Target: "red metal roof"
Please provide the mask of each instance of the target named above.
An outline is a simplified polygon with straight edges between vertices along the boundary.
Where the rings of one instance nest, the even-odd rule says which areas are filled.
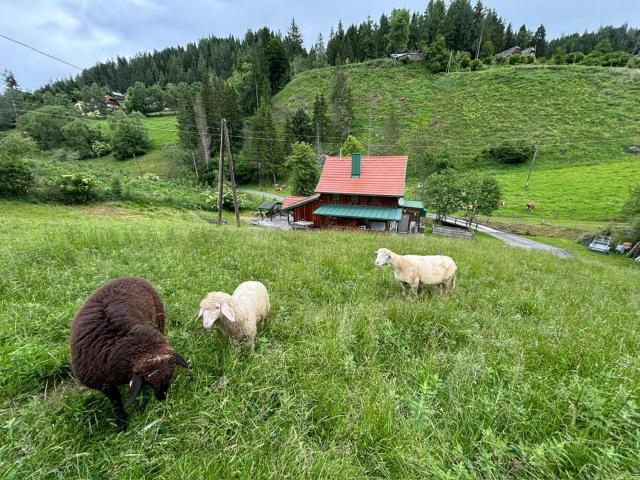
[[[292,206],[299,206],[296,204],[304,204],[315,199],[319,198],[319,194],[315,194],[309,197],[297,196],[293,196],[285,197],[283,203],[282,208],[287,209]]]
[[[351,157],[327,157],[325,161],[319,182],[315,192],[324,193],[373,195],[376,196],[404,196],[407,165],[407,156],[362,156],[360,178],[351,178]]]

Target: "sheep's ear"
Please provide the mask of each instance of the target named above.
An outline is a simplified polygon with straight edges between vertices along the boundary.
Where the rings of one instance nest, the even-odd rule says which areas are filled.
[[[199,319],[203,316],[204,312],[204,308],[200,308],[199,311],[197,318],[198,319]]]
[[[235,323],[236,319],[235,314],[233,310],[229,305],[228,302],[223,302],[221,305],[221,311],[222,315],[230,321]]]
[[[175,356],[175,363],[180,366],[187,369],[191,369],[192,365],[186,361],[183,357],[176,353]]]
[[[130,406],[134,402],[142,388],[144,383],[143,377],[135,373],[133,376],[129,393],[125,406],[126,407]]]

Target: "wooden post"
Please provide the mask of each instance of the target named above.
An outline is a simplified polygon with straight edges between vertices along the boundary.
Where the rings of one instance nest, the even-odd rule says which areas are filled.
[[[446,72],[447,74],[449,73],[452,60],[453,52],[454,51],[450,50],[450,55],[448,63]]]
[[[223,173],[224,146],[224,118],[221,122],[220,143],[220,155],[219,159],[218,180],[218,219],[217,221],[218,225],[222,224],[223,195],[223,188],[224,184]]]
[[[234,169],[233,160],[230,144],[228,132],[227,123],[225,119],[223,119],[225,139],[228,154],[229,158],[229,169],[231,185],[233,197],[234,208],[236,220],[237,227],[240,227],[240,218],[238,201],[237,196],[237,192],[234,173]]]
[[[538,152],[539,146],[539,142],[538,142],[535,147],[535,151],[531,162],[527,178],[525,184],[525,189],[528,189],[530,180],[531,177],[534,164]]]

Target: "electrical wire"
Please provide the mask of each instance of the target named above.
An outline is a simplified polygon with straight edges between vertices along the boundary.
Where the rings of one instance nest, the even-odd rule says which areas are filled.
[[[0,37],[5,38],[5,39],[15,43],[32,50],[40,54],[55,60],[66,65],[74,68],[78,70],[83,71],[84,69],[64,60],[60,58],[42,51],[32,46],[20,41],[10,37],[1,33],[0,32]]]

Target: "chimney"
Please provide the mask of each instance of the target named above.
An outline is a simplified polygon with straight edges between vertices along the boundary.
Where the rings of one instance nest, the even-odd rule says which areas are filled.
[[[351,158],[351,177],[354,178],[358,178],[360,177],[361,165],[361,153],[352,153]]]

